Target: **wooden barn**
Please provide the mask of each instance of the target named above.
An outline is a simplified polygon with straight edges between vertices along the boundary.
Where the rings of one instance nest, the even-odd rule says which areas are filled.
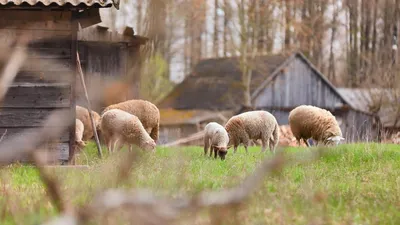
[[[19,1],[9,0],[5,1],[0,0],[1,20],[0,36],[2,45],[14,45],[16,40],[23,38],[29,41],[29,52],[28,57],[9,90],[1,106],[0,117],[0,133],[5,134],[4,139],[19,134],[22,129],[40,127],[49,114],[55,109],[70,109],[70,116],[75,119],[75,105],[76,61],[78,27],[86,27],[100,22],[99,8],[112,7],[113,2],[105,0],[82,1],[78,0],[70,1],[35,1],[27,0]],[[70,153],[73,149],[75,129],[72,125],[68,132],[60,137],[55,147],[60,153],[58,158],[63,161],[68,160]]]
[[[312,64],[301,52],[287,55],[280,55],[260,56],[256,57],[251,66],[252,70],[252,77],[250,87],[253,107],[271,112],[277,119],[280,125],[288,125],[288,116],[290,111],[297,106],[304,104],[317,106],[331,111],[336,117],[347,141],[379,140],[379,118],[371,113],[355,108]],[[239,58],[217,58],[203,60],[196,65],[193,72],[168,95],[159,105],[161,109],[225,111],[230,110],[236,112],[240,109],[242,98],[241,72],[239,68]],[[166,138],[166,142],[174,141],[174,137]],[[162,129],[169,129],[168,125],[161,124]]]
[[[130,87],[126,97],[130,99],[138,97],[138,86],[140,82],[140,74],[130,71],[136,66],[140,66],[140,48],[148,39],[142,36],[134,35],[133,29],[127,26],[122,33],[115,31],[111,31],[103,22],[83,29],[78,31],[78,50],[80,55],[81,65],[84,73],[88,88],[89,95],[92,99],[93,103],[93,109],[99,112],[103,108],[109,104],[125,100],[126,99],[116,99],[111,102],[104,102],[106,93],[102,90],[107,90],[106,87],[114,82],[130,77]],[[79,83],[77,86],[77,105],[85,105],[85,101],[82,87]]]

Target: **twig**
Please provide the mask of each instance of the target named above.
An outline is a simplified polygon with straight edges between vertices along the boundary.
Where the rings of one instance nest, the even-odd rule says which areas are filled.
[[[83,73],[81,65],[78,50],[76,53],[77,66],[79,71],[80,77],[81,82],[84,90],[86,99],[87,101],[87,108],[91,122],[93,131],[94,132],[95,140],[97,146],[98,152],[99,157],[102,158],[102,151],[98,135],[94,121],[93,116],[91,112],[92,111],[91,108],[90,102],[87,91]]]
[[[3,71],[2,75],[0,79],[0,99],[2,100],[6,94],[9,87],[13,81],[19,71],[20,68],[22,67],[26,57],[26,53],[24,48],[18,46],[12,54],[8,62]]]
[[[130,191],[115,189],[110,189],[100,193],[94,197],[92,202],[81,210],[79,214],[83,222],[88,220],[96,215],[102,215],[110,211],[123,207],[132,208],[135,213],[144,224],[167,224],[179,218],[182,214],[190,211],[197,212],[203,208],[229,206],[235,206],[247,200],[250,195],[256,191],[263,182],[265,177],[281,170],[284,165],[302,164],[307,163],[320,158],[323,152],[320,148],[319,150],[308,153],[309,154],[297,153],[292,160],[285,158],[282,153],[271,159],[264,160],[254,173],[250,175],[238,186],[227,190],[207,192],[203,192],[198,195],[190,197],[186,196],[176,198],[160,197],[156,196],[152,191],[143,189],[141,190]],[[136,213],[139,211],[143,213]]]
[[[3,139],[7,133],[7,128],[1,137],[0,140],[1,143],[3,140]]]
[[[33,152],[32,154],[32,158],[35,163],[38,170],[39,170],[39,174],[41,178],[47,189],[47,192],[52,200],[52,201],[59,212],[63,212],[64,213],[68,211],[70,209],[68,204],[65,199],[64,199],[60,189],[60,186],[53,176],[52,178],[49,173],[48,173],[44,167],[44,163],[42,159],[37,153],[38,152]]]

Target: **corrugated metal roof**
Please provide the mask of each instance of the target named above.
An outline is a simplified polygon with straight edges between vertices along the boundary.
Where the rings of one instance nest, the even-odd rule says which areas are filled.
[[[61,6],[65,6],[69,5],[73,6],[77,6],[82,4],[88,6],[98,6],[105,7],[112,6],[112,0],[0,0],[0,5],[5,5],[3,6],[10,5],[16,5],[29,4],[30,6],[41,5],[47,6],[57,4],[55,5]]]
[[[386,127],[400,127],[400,121],[395,121],[400,115],[400,92],[395,90],[385,89],[378,89],[376,88],[368,89],[337,88],[338,92],[343,96],[353,109],[368,113],[377,113],[383,126]]]

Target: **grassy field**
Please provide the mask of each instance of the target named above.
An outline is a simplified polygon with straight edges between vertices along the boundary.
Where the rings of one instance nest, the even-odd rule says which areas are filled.
[[[279,176],[267,177],[262,187],[254,194],[240,213],[241,224],[391,224],[400,224],[400,147],[396,145],[366,144],[355,144],[353,145],[344,145],[331,149],[332,154],[312,164],[287,167]],[[136,163],[128,181],[123,184],[123,188],[150,188],[158,192],[174,196],[180,193],[197,193],[204,190],[216,190],[236,185],[247,175],[253,171],[264,157],[273,157],[271,153],[260,154],[258,147],[251,148],[247,155],[241,147],[236,154],[228,153],[226,161],[204,157],[202,147],[185,147],[183,148],[158,148],[156,154],[146,154]],[[46,194],[36,170],[30,166],[14,165],[1,171],[0,224],[37,224],[55,215],[55,211]],[[99,187],[111,187],[115,185],[114,177],[119,154],[108,156],[101,160],[97,159],[95,147],[91,142],[83,154],[79,156],[78,163],[91,165],[90,169],[80,170],[57,171],[57,175],[61,180],[68,199],[77,205],[86,202]],[[190,224],[207,224],[209,217],[205,214]],[[289,148],[284,150],[289,154],[300,151],[310,151],[304,148]]]

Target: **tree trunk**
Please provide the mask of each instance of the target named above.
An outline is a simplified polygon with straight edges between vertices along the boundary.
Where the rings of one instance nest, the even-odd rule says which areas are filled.
[[[218,34],[219,36],[218,27],[219,18],[218,15],[218,11],[219,5],[218,0],[214,0],[214,24],[213,41],[213,53],[214,57],[218,57],[219,55],[219,39]]]

